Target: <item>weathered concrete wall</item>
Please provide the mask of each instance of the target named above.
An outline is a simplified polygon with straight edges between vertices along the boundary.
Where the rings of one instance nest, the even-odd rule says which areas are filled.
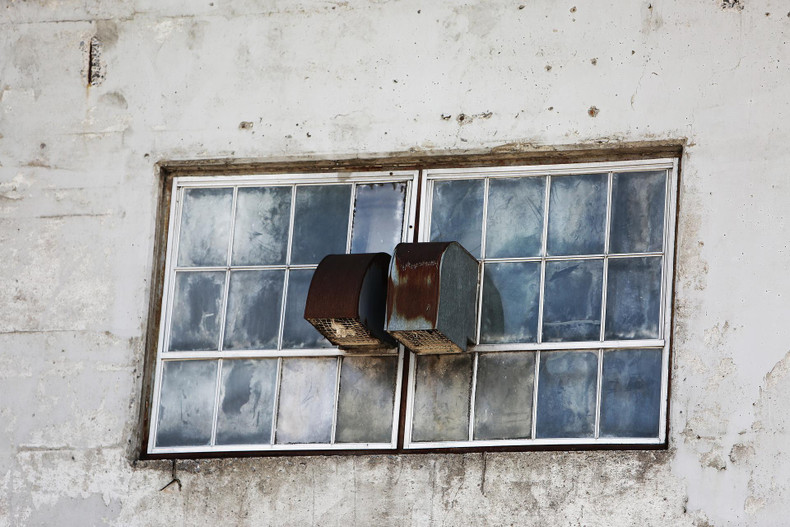
[[[0,7],[0,213],[0,525],[309,524],[332,525],[778,525],[790,515],[790,447],[786,401],[790,400],[790,281],[788,277],[790,129],[790,12],[781,0],[572,0],[492,0],[466,5],[450,1],[181,1],[5,0]],[[157,160],[225,157],[340,156],[350,154],[478,149],[514,143],[515,147],[688,138],[681,181],[669,451],[596,452],[281,458],[262,458],[176,463],[182,485],[159,491],[171,478],[171,462],[133,462],[154,240]],[[94,69],[88,74],[88,56],[94,35]]]

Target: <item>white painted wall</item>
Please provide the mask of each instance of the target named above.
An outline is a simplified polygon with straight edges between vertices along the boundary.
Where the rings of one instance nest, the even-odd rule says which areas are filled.
[[[179,1],[7,0],[0,5],[0,333],[0,525],[224,525],[228,524],[321,525],[780,525],[790,514],[790,452],[787,409],[790,398],[789,250],[790,72],[790,6],[780,0],[536,0],[476,2],[422,1],[221,0]],[[159,491],[172,478],[170,462],[133,462],[152,262],[157,184],[154,164],[161,160],[213,158],[332,157],[351,154],[482,149],[513,143],[520,147],[687,138],[682,164],[669,450],[654,452],[582,452],[236,459],[177,463],[182,486]],[[95,34],[101,43],[102,82],[86,87],[87,43]]]

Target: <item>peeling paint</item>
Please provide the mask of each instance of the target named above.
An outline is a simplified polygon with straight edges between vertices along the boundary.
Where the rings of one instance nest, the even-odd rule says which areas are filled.
[[[743,10],[745,6],[740,0],[721,0],[721,9],[730,9]]]

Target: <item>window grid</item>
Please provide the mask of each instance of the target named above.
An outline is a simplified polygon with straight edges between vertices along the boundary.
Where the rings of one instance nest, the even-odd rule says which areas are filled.
[[[239,182],[238,178],[230,177],[212,178],[211,182],[203,178],[178,178],[174,180],[167,262],[168,271],[164,290],[165,298],[156,367],[149,439],[149,453],[223,452],[244,451],[275,451],[339,449],[344,450],[373,449],[391,449],[396,446],[404,353],[401,348],[396,351],[353,353],[354,357],[379,356],[396,358],[397,368],[393,398],[392,433],[388,443],[336,443],[336,434],[341,371],[343,358],[347,353],[334,347],[311,349],[283,349],[283,341],[289,277],[292,270],[315,269],[318,264],[291,264],[297,187],[305,186],[350,185],[350,193],[345,252],[350,254],[355,207],[357,184],[405,183],[404,210],[400,241],[408,241],[412,239],[415,212],[417,172],[389,172],[385,174],[357,175],[355,179],[339,178],[333,183],[325,175],[313,176],[260,177],[253,181]],[[276,443],[283,364],[283,358],[309,358],[336,357],[336,367],[330,443]],[[210,438],[208,446],[156,447],[160,395],[164,362],[205,359],[215,363],[214,389]],[[216,444],[223,364],[227,359],[256,359],[271,358],[277,360],[269,444]],[[255,350],[224,350],[224,339],[231,272],[250,270],[284,270],[284,274],[277,342],[277,349]],[[238,190],[243,187],[268,187],[286,186],[291,188],[289,219],[285,263],[273,265],[234,265],[232,260]],[[221,303],[220,323],[217,349],[212,351],[170,351],[172,319],[176,277],[179,273],[204,272],[222,270],[225,274]],[[184,196],[185,190],[212,187],[233,188],[229,238],[224,266],[181,266],[177,264],[183,213]]]
[[[469,433],[467,440],[427,441],[411,441],[415,386],[414,379],[416,375],[416,360],[410,361],[408,386],[407,415],[403,448],[416,450],[431,449],[524,446],[577,445],[657,445],[664,441],[665,433],[664,426],[665,414],[662,406],[660,416],[659,437],[600,437],[601,388],[604,352],[629,348],[595,349],[586,348],[563,350],[573,352],[586,353],[593,352],[596,356],[596,396],[594,430],[593,437],[551,437],[541,438],[537,436],[537,410],[539,375],[541,350],[534,351],[535,355],[534,378],[532,393],[531,422],[531,434],[529,438],[509,439],[474,439],[474,414],[476,390],[470,388]],[[483,354],[496,353],[491,351],[474,351],[472,370],[473,382],[476,384],[479,356]],[[661,347],[640,347],[637,349],[648,349],[663,350],[662,361],[666,355],[666,350]],[[667,374],[662,365],[662,384]],[[665,404],[665,393],[662,388],[662,400]]]
[[[665,160],[654,162],[621,163],[605,170],[598,168],[601,164],[589,164],[582,167],[554,167],[548,170],[539,168],[531,173],[529,168],[502,169],[436,170],[423,172],[421,223],[419,241],[430,240],[434,185],[435,181],[466,179],[482,179],[484,187],[478,291],[478,303],[476,327],[477,344],[469,347],[474,354],[469,406],[469,433],[467,441],[412,441],[412,421],[414,417],[414,402],[416,370],[416,359],[410,362],[405,442],[404,447],[413,449],[481,446],[589,444],[658,444],[664,440],[665,434],[669,342],[665,338],[669,322],[665,317],[669,286],[665,278],[671,267],[671,254],[674,241],[674,213],[677,160]],[[600,430],[604,352],[608,349],[662,349],[660,424],[658,438],[600,438]],[[477,376],[480,353],[497,351],[533,351],[535,355],[531,425],[531,436],[528,440],[520,439],[474,440],[475,411],[477,392]],[[597,359],[593,438],[537,438],[537,418],[541,355],[542,351],[595,351]],[[601,320],[598,342],[543,342],[543,330],[546,266],[547,261],[603,260]],[[548,256],[547,246],[551,187],[553,177],[589,174],[607,172],[604,252],[600,254]],[[481,344],[483,298],[486,263],[537,262],[541,263],[538,309],[538,320],[535,343]],[[487,258],[486,253],[489,190],[491,179],[508,177],[545,177],[543,218],[540,257]],[[619,259],[649,257],[661,257],[658,338],[645,340],[605,341],[605,334],[609,256]],[[665,171],[663,238],[662,251],[610,254],[613,182],[614,174],[638,171]]]
[[[155,397],[152,407],[149,453],[262,451],[273,450],[326,450],[336,446],[340,449],[384,449],[395,447],[402,380],[408,379],[407,390],[404,448],[428,448],[541,445],[632,444],[658,444],[665,439],[668,369],[669,304],[671,295],[671,276],[673,260],[677,159],[622,163],[596,163],[542,167],[501,167],[478,169],[472,174],[456,170],[434,170],[423,172],[421,224],[419,240],[426,240],[430,227],[430,213],[433,181],[440,179],[484,179],[484,187],[477,329],[476,335],[479,343],[481,335],[482,293],[485,263],[540,262],[540,278],[536,342],[527,344],[485,344],[470,347],[473,354],[469,409],[469,441],[411,443],[416,361],[411,359],[408,378],[403,375],[403,350],[399,351],[391,444],[335,444],[340,374],[345,353],[333,348],[288,350],[282,348],[290,270],[315,268],[318,264],[291,264],[296,194],[297,186],[313,184],[330,185],[326,175],[317,176],[289,175],[240,183],[237,176],[176,178],[172,200],[168,260],[178,255],[180,221],[173,222],[171,217],[181,218],[184,188],[233,187],[231,223],[226,266],[182,267],[168,263],[163,293],[172,302],[177,274],[198,271],[225,271],[217,351],[166,351],[161,342],[170,346],[172,311],[169,305],[163,305],[154,389]],[[663,257],[661,266],[658,339],[615,341],[605,341],[606,303],[614,173],[667,169],[664,215],[663,252],[617,253],[615,258]],[[660,425],[658,438],[600,438],[601,406],[604,350],[647,349],[662,349]],[[592,438],[538,438],[536,434],[541,351],[595,351],[597,359],[594,434]],[[531,439],[474,440],[475,404],[480,353],[497,351],[532,351],[535,357],[532,396]],[[215,360],[216,370],[210,448],[196,447],[151,448],[156,436],[158,401],[164,361],[185,360]],[[276,444],[276,436],[280,390],[284,357],[336,357],[336,375],[330,444]],[[215,448],[223,365],[225,359],[277,358],[270,443],[261,445],[222,445]],[[600,342],[543,342],[544,299],[547,261],[603,260]],[[552,178],[557,176],[607,172],[606,222],[603,254],[547,256],[548,221]],[[490,180],[499,177],[518,177],[527,175],[546,178],[540,257],[486,258],[486,230]],[[276,350],[224,350],[224,338],[231,270],[285,270]],[[291,198],[286,261],[284,265],[231,265],[238,188],[253,186],[291,186]],[[410,241],[411,226],[415,224],[416,176],[407,187],[403,232],[404,241]],[[351,184],[351,200],[345,251],[350,252],[356,184],[342,178],[337,184]],[[392,182],[392,173],[377,179],[366,179],[360,183]],[[604,171],[599,165],[615,166]]]
[[[345,252],[350,254],[351,246],[355,197],[357,185],[382,182],[378,180],[370,181],[364,180],[345,183],[320,182],[293,184],[279,183],[268,186],[292,186],[286,259],[284,264],[256,265],[233,265],[232,260],[232,250],[235,232],[236,200],[238,189],[253,186],[249,184],[235,184],[234,189],[231,216],[231,225],[226,264],[221,266],[173,266],[174,276],[179,273],[220,271],[226,273],[223,290],[218,350],[176,351],[165,348],[163,360],[199,355],[194,358],[217,358],[221,356],[227,358],[237,358],[241,356],[253,358],[285,355],[291,357],[290,351],[295,350],[297,356],[304,356],[308,351],[311,356],[316,353],[318,357],[327,353],[333,356],[339,354],[335,348],[300,349],[283,347],[283,336],[289,279],[292,270],[315,270],[319,263],[305,264],[295,264],[291,262],[294,228],[296,189],[302,186],[351,185],[348,224],[345,245]],[[255,271],[258,270],[285,270],[278,335],[278,344],[276,349],[224,350],[225,321],[229,291],[230,273],[234,271]],[[409,217],[410,201],[410,194],[414,193],[413,185],[408,185],[402,237],[404,242],[411,238],[413,219]],[[177,199],[178,211],[175,217],[180,219],[183,205],[183,193],[186,189],[203,188],[182,186],[178,189],[179,195]],[[170,345],[172,306],[168,306],[168,315],[166,327],[166,342]],[[180,221],[177,222],[173,255],[178,255]],[[174,297],[175,281],[170,279],[169,302],[172,303]],[[410,182],[401,178],[387,181]]]
[[[519,177],[511,173],[506,176],[482,175],[487,171],[478,169],[477,176],[463,178],[484,180],[484,192],[481,246],[480,273],[478,284],[478,302],[476,330],[477,339],[476,350],[485,351],[516,349],[521,350],[540,349],[540,344],[544,344],[542,332],[543,328],[545,289],[545,271],[547,262],[555,262],[582,260],[598,260],[603,262],[601,320],[599,341],[587,341],[574,343],[573,348],[578,349],[584,347],[593,349],[599,347],[601,342],[607,343],[605,337],[606,301],[608,278],[608,262],[611,257],[618,259],[653,257],[663,257],[667,251],[667,242],[669,190],[665,193],[664,250],[658,251],[615,253],[609,253],[612,207],[612,183],[614,173],[634,172],[634,168],[629,167],[615,171],[611,170],[607,171],[607,196],[605,220],[604,253],[561,255],[547,255],[547,245],[552,175],[529,175],[524,177],[546,177],[541,247],[541,255],[529,257],[501,257],[489,258],[486,254],[486,243],[488,196],[489,183],[492,178],[503,177]],[[481,322],[486,264],[497,263],[517,263],[520,262],[541,262],[541,273],[538,309],[539,308],[536,343],[493,344],[480,344],[482,333],[482,326]],[[431,204],[424,207],[427,212],[424,216],[420,234],[420,241],[429,241],[431,217]],[[425,190],[423,200],[432,200],[433,183],[438,180],[453,180],[461,178],[432,178],[428,176],[428,184],[424,185]],[[663,345],[664,328],[660,323],[658,338],[648,340],[647,346]],[[662,263],[661,290],[661,320],[663,320],[663,303],[665,285],[663,270],[666,266]],[[623,342],[608,341],[617,347],[638,341],[628,340]],[[551,342],[552,350],[555,345],[562,347],[563,342]],[[671,183],[672,173],[667,176],[667,187]],[[593,173],[595,169],[589,169],[585,172]]]

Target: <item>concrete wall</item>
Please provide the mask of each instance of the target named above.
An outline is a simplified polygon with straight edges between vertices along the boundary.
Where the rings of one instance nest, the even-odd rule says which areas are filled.
[[[0,525],[221,525],[225,524],[320,525],[776,525],[786,522],[790,508],[790,448],[787,407],[790,396],[789,251],[790,21],[787,2],[776,0],[491,0],[468,4],[450,1],[176,0],[7,0],[0,5],[0,351]],[[156,161],[173,159],[319,157],[391,152],[533,147],[685,138],[680,195],[669,450],[233,459],[177,462],[181,483],[160,491],[172,478],[170,461],[135,461],[147,313],[151,283],[157,189]],[[94,70],[88,79],[88,56],[94,35]]]

